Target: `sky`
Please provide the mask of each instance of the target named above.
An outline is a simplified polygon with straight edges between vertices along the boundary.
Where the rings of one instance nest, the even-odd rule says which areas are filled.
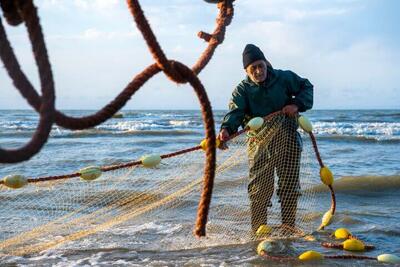
[[[236,0],[234,17],[230,26],[228,26],[224,43],[218,47],[211,61],[199,76],[208,93],[213,109],[226,109],[233,89],[245,76],[242,64],[242,50],[247,43],[253,43],[260,47],[275,69],[293,70],[299,75],[309,79],[314,86],[314,109],[400,109],[400,87],[398,81],[400,77],[400,22],[400,0]],[[56,86],[56,108],[61,109],[99,109],[110,101],[141,71],[154,62],[140,33],[137,29],[124,0],[36,0]],[[191,67],[208,44],[196,36],[198,31],[213,32],[217,10],[215,5],[199,0],[141,0],[140,3],[160,44],[168,58],[177,60]],[[143,86],[126,105],[123,109],[199,109],[199,104],[192,88],[188,85],[177,85],[160,73]],[[25,26],[12,27],[5,25],[8,36],[25,73],[39,92],[40,88],[36,65],[33,58]],[[16,91],[2,64],[0,71],[0,109],[30,109],[24,98]]]

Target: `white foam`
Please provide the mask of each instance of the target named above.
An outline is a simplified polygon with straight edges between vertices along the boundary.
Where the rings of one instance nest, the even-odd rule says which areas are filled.
[[[343,122],[314,122],[313,132],[318,135],[333,135],[362,136],[367,137],[371,136],[383,138],[387,138],[391,137],[400,138],[400,123],[384,122],[371,122],[359,123],[351,122],[353,123]]]
[[[190,120],[182,120],[184,121],[176,120],[170,120],[169,123],[170,125],[175,126],[188,126],[192,123],[191,122]]]
[[[153,222],[149,222],[139,225],[125,225],[118,227],[118,226],[107,230],[107,231],[117,235],[123,235],[148,232],[150,231],[156,234],[171,234],[177,232],[182,228],[182,224],[160,223]]]

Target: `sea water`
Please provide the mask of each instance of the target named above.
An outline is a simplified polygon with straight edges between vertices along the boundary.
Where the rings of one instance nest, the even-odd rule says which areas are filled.
[[[335,189],[337,193],[337,213],[334,224],[329,227],[333,230],[340,227],[349,228],[353,234],[370,244],[376,245],[376,249],[359,255],[375,256],[384,253],[393,253],[400,256],[400,217],[399,213],[400,189],[400,110],[314,110],[306,113],[313,124],[323,162],[330,167],[335,175]],[[16,164],[1,164],[0,177],[15,173],[33,177],[70,173],[88,165],[108,165],[139,159],[143,154],[167,153],[197,145],[204,137],[204,130],[200,112],[184,110],[138,110],[134,111],[124,110],[122,118],[111,119],[95,128],[77,131],[69,131],[54,124],[49,140],[42,150],[29,161]],[[180,213],[174,221],[163,221],[156,218],[143,223],[139,226],[126,223],[113,227],[95,237],[89,237],[79,241],[79,246],[65,249],[50,249],[40,253],[23,257],[5,256],[0,258],[1,264],[18,264],[36,266],[106,266],[110,265],[131,266],[227,266],[236,265],[249,266],[286,265],[285,262],[272,262],[257,256],[255,250],[256,242],[235,245],[173,250],[156,246],[152,249],[151,244],[166,236],[173,238],[181,233],[183,228],[192,226],[194,219],[193,214]],[[2,110],[0,114],[0,135],[2,148],[14,148],[19,147],[28,141],[37,127],[38,117],[35,112],[23,110]],[[281,247],[276,253],[290,254],[295,256],[308,249],[314,249],[327,254],[341,254],[343,251],[323,250],[317,242],[308,244],[283,241],[276,246]],[[375,265],[374,261],[351,261],[331,260],[320,263],[330,265]],[[217,132],[225,111],[214,111]],[[64,111],[68,114],[77,117],[93,113],[92,111]],[[326,234],[314,233],[318,238],[327,239]],[[328,194],[319,194],[320,201],[325,201]],[[197,202],[187,203],[196,209]],[[126,236],[132,236],[128,244]],[[122,242],[117,242],[120,235]],[[315,220],[319,221],[320,217],[316,216]]]

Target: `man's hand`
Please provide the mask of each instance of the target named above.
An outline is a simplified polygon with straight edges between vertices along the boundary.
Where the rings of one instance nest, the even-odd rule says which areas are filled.
[[[229,138],[229,133],[227,129],[222,129],[219,134],[218,137],[218,138],[221,142],[219,148],[223,150],[228,149],[227,145],[225,143]]]
[[[226,141],[229,139],[229,133],[227,129],[222,129],[219,134],[218,137],[220,140],[221,141],[225,142]]]
[[[285,105],[287,106],[283,107],[282,112],[286,115],[290,117],[296,117],[296,116],[298,113],[298,109],[297,105],[293,104],[289,105]]]

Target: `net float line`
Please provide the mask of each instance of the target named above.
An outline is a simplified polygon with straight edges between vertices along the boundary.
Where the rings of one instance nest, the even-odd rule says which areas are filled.
[[[81,173],[79,171],[73,173],[56,175],[52,176],[45,176],[32,178],[28,178],[27,181],[29,183],[35,183],[67,179],[80,177]],[[144,161],[140,160],[134,160],[136,161],[131,161],[119,164],[100,166],[99,169],[103,172],[107,172],[130,167],[142,165]],[[165,154],[160,155],[160,158],[163,159],[175,157],[184,154],[193,152],[204,148],[200,145],[195,146]],[[228,140],[232,140],[250,130],[249,126],[245,128],[230,136]],[[274,117],[280,114],[282,114],[280,110],[276,112],[272,113],[265,117],[264,118],[265,121],[271,120]],[[0,185],[4,185],[4,180],[0,180]]]
[[[325,259],[338,259],[349,260],[353,259],[360,260],[371,260],[378,261],[376,257],[367,256],[361,255],[347,255],[349,254],[343,255],[324,255],[320,254],[322,255],[322,259],[312,259],[313,261]],[[260,256],[268,260],[270,260],[282,262],[291,262],[300,261],[297,257],[279,256],[275,256],[271,255],[264,251],[260,252]],[[302,261],[305,259],[301,260]]]
[[[343,249],[341,250],[345,249],[343,243],[338,243],[326,242],[322,242],[321,245],[322,246],[326,248]],[[374,245],[364,244],[363,246],[363,250],[366,251],[372,250],[376,248],[375,247]]]

